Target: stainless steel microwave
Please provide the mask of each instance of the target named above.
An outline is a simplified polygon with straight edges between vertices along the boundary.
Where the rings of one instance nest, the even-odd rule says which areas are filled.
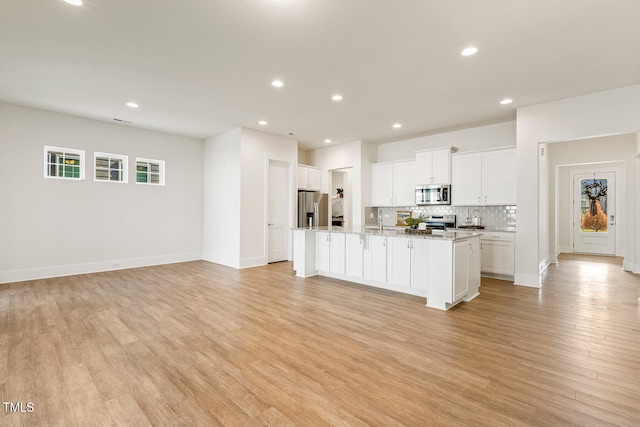
[[[420,185],[416,186],[415,195],[415,199],[416,205],[451,205],[451,185],[432,184],[430,185]]]

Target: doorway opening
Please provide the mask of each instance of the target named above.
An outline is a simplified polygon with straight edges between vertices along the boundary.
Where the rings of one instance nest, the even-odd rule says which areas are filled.
[[[332,226],[350,227],[352,223],[352,199],[353,199],[351,187],[352,168],[342,168],[329,171],[329,188],[330,202],[328,207]]]

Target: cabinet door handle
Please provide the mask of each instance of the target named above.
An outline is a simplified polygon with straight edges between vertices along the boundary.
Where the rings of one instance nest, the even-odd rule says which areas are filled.
[[[383,239],[383,243],[382,241],[384,247],[385,245],[386,247],[386,239]]]
[[[411,247],[411,243],[409,240],[407,243],[407,248],[410,248]]]

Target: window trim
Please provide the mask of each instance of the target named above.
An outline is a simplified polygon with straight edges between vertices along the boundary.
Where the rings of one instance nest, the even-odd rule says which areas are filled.
[[[101,152],[94,152],[93,171],[93,177],[95,182],[125,183],[128,183],[128,156],[126,155],[117,154]],[[110,159],[116,159],[122,161],[122,180],[113,180],[109,179],[105,180],[96,178],[97,164],[97,157],[106,157]],[[110,167],[108,170],[111,171]]]
[[[135,169],[136,177],[135,183],[140,185],[165,186],[165,161],[156,159],[142,158],[136,157]],[[159,183],[145,182],[138,182],[137,177],[138,172],[137,170],[138,162],[155,163],[159,165]]]
[[[44,178],[49,179],[67,180],[76,181],[85,181],[85,151],[83,150],[74,149],[51,146],[44,146],[43,165],[43,174]],[[49,168],[51,164],[49,161],[49,152],[60,152],[66,154],[70,154],[79,156],[80,161],[79,170],[79,178],[71,177],[59,176],[55,176],[49,175]]]

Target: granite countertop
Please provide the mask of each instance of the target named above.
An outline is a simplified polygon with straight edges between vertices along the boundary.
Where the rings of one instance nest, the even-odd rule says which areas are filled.
[[[407,237],[428,239],[449,240],[462,240],[470,237],[481,236],[481,232],[456,230],[454,231],[444,231],[434,230],[432,234],[419,234],[405,233],[404,228],[385,228],[379,231],[377,228],[359,227],[324,226],[323,226],[317,227],[304,227],[294,228],[294,230],[313,231],[325,231],[338,233],[353,234],[382,235],[396,237]]]
[[[504,232],[515,233],[516,231],[515,227],[503,227],[491,226],[487,226],[487,227],[480,229],[476,229],[469,227],[454,228],[456,229],[454,230],[465,231],[488,232]]]

